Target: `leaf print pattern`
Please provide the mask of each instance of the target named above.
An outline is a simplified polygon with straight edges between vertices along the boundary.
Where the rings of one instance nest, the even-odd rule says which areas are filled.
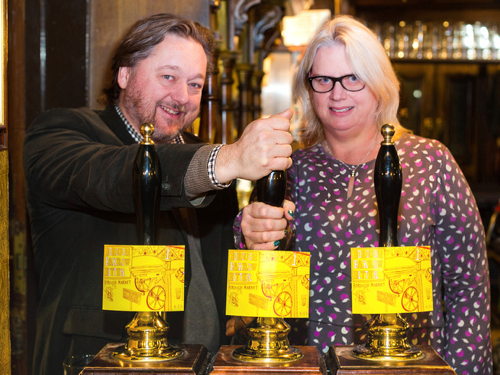
[[[431,344],[459,375],[492,375],[492,364],[490,334],[490,305],[489,280],[484,231],[474,197],[456,162],[447,148],[440,142],[408,134],[395,141],[403,173],[403,183],[398,220],[398,239],[400,246],[431,245],[434,311],[415,314],[402,314],[410,326],[410,339],[413,344]],[[349,345],[363,343],[367,335],[364,329],[367,317],[351,313],[350,247],[378,247],[378,214],[373,179],[375,159],[358,168],[352,196],[347,199],[347,187],[350,170],[331,156],[319,144],[307,149],[296,151],[293,155],[293,165],[288,171],[288,198],[296,204],[294,223],[296,234],[294,250],[311,251],[310,313],[307,322],[307,344],[315,345],[325,353],[330,345]],[[239,223],[240,215],[235,222],[235,237],[238,246],[243,247]]]

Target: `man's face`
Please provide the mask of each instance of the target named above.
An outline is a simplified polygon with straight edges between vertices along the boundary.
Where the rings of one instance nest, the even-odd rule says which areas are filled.
[[[192,39],[188,39],[174,35],[167,35],[163,41],[155,46],[148,57],[140,61],[133,67],[120,67],[118,74],[118,83],[121,88],[119,103],[120,108],[133,127],[139,132],[142,123],[150,122],[154,124],[155,128],[153,139],[158,142],[173,138],[180,131],[191,124],[199,114],[201,96],[206,74],[207,58],[202,46]]]

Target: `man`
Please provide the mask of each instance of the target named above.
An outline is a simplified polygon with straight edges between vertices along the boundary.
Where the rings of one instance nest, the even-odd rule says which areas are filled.
[[[162,172],[160,212],[157,240],[158,244],[186,244],[186,292],[185,313],[169,313],[169,342],[200,343],[215,351],[223,338],[227,249],[232,247],[232,220],[238,208],[233,188],[227,188],[236,177],[255,180],[275,169],[286,169],[290,164],[289,112],[256,121],[248,125],[239,140],[229,145],[206,145],[184,130],[198,115],[202,90],[213,44],[209,31],[196,24],[168,14],[158,14],[137,22],[122,41],[113,59],[113,84],[107,92],[108,106],[103,112],[86,109],[54,109],[43,114],[28,128],[25,144],[25,164],[35,263],[39,279],[39,302],[33,366],[34,374],[57,374],[62,372],[63,358],[76,353],[97,353],[107,342],[124,340],[123,330],[134,314],[101,310],[103,244],[138,244],[134,210],[132,166],[142,137],[139,132],[141,123],[150,122],[155,124],[154,138]],[[196,315],[200,310],[206,322]]]

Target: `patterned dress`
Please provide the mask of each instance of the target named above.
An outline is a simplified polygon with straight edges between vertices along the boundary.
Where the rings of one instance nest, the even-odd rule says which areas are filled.
[[[403,173],[403,182],[398,221],[398,246],[431,246],[434,311],[402,315],[410,325],[410,339],[413,344],[431,344],[460,375],[471,374],[492,375],[492,364],[490,334],[490,301],[488,268],[483,228],[474,197],[464,177],[448,149],[438,141],[407,134],[395,142]],[[310,314],[307,320],[307,344],[315,345],[325,353],[330,345],[350,345],[365,342],[366,316],[351,313],[350,248],[355,247],[378,247],[378,216],[373,178],[375,159],[357,168],[353,194],[347,198],[348,183],[351,171],[328,153],[319,144],[307,149],[296,151],[293,155],[293,165],[288,171],[288,198],[296,204],[294,223],[296,233],[294,250],[311,252]],[[237,246],[243,246],[239,224],[240,217],[234,222]]]

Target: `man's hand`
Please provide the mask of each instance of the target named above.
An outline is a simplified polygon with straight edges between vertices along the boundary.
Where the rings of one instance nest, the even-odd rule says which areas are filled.
[[[256,180],[268,174],[274,170],[285,170],[291,166],[291,157],[292,149],[291,145],[293,138],[289,131],[290,124],[290,120],[292,116],[292,110],[288,110],[273,116],[256,120],[246,126],[241,137],[235,142],[231,144],[223,146],[220,150],[215,165],[215,174],[219,182],[224,183],[228,183],[236,178],[241,178],[249,180]]]
[[[282,207],[276,207],[260,202],[254,202],[244,208],[242,215],[241,227],[247,249],[260,250],[272,250],[276,248],[275,242],[283,239],[286,235],[285,230],[287,227],[287,220],[293,219],[290,213],[295,210],[295,206],[293,202],[285,200]]]

